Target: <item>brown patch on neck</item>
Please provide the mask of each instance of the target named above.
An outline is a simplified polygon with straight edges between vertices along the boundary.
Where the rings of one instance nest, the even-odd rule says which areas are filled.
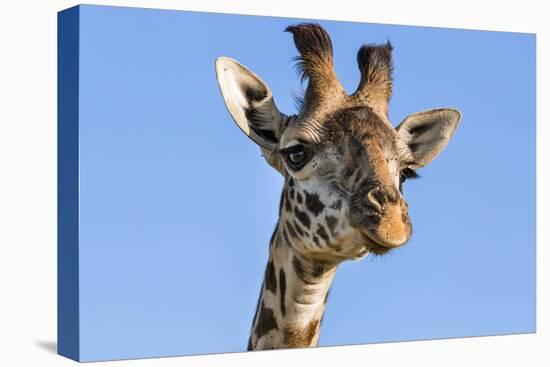
[[[295,326],[289,326],[284,329],[284,340],[288,347],[296,348],[303,347],[309,347],[314,345],[315,338],[319,330],[320,321],[319,319],[315,319],[310,321],[308,325],[304,328],[300,328]]]
[[[265,307],[264,303],[262,300],[255,330],[256,340],[258,340],[265,335],[270,331],[274,329],[278,331],[278,325],[274,315],[273,309]]]

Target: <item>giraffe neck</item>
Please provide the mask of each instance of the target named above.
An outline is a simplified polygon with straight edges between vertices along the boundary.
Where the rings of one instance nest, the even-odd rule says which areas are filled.
[[[317,346],[320,324],[325,308],[326,302],[336,269],[336,264],[307,259],[302,256],[293,248],[284,234],[283,225],[278,225],[271,240],[269,257],[261,292],[253,322],[251,334],[248,345],[248,350],[274,349]]]

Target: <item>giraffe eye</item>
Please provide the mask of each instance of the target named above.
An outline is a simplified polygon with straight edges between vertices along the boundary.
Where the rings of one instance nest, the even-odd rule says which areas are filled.
[[[289,167],[294,170],[298,170],[302,168],[309,161],[311,157],[311,153],[303,144],[299,144],[283,149],[282,152],[286,160]]]

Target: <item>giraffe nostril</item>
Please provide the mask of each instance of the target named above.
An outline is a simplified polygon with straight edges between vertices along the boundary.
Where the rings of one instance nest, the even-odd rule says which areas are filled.
[[[371,190],[367,193],[367,200],[371,206],[373,206],[377,211],[382,212],[383,208],[384,200],[384,194],[380,188],[376,187]]]

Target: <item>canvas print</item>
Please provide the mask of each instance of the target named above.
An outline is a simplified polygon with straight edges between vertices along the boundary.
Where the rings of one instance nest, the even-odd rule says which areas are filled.
[[[535,332],[535,35],[528,34],[116,7],[81,5],[58,13],[58,350],[61,355],[80,361],[90,361],[342,345]]]

